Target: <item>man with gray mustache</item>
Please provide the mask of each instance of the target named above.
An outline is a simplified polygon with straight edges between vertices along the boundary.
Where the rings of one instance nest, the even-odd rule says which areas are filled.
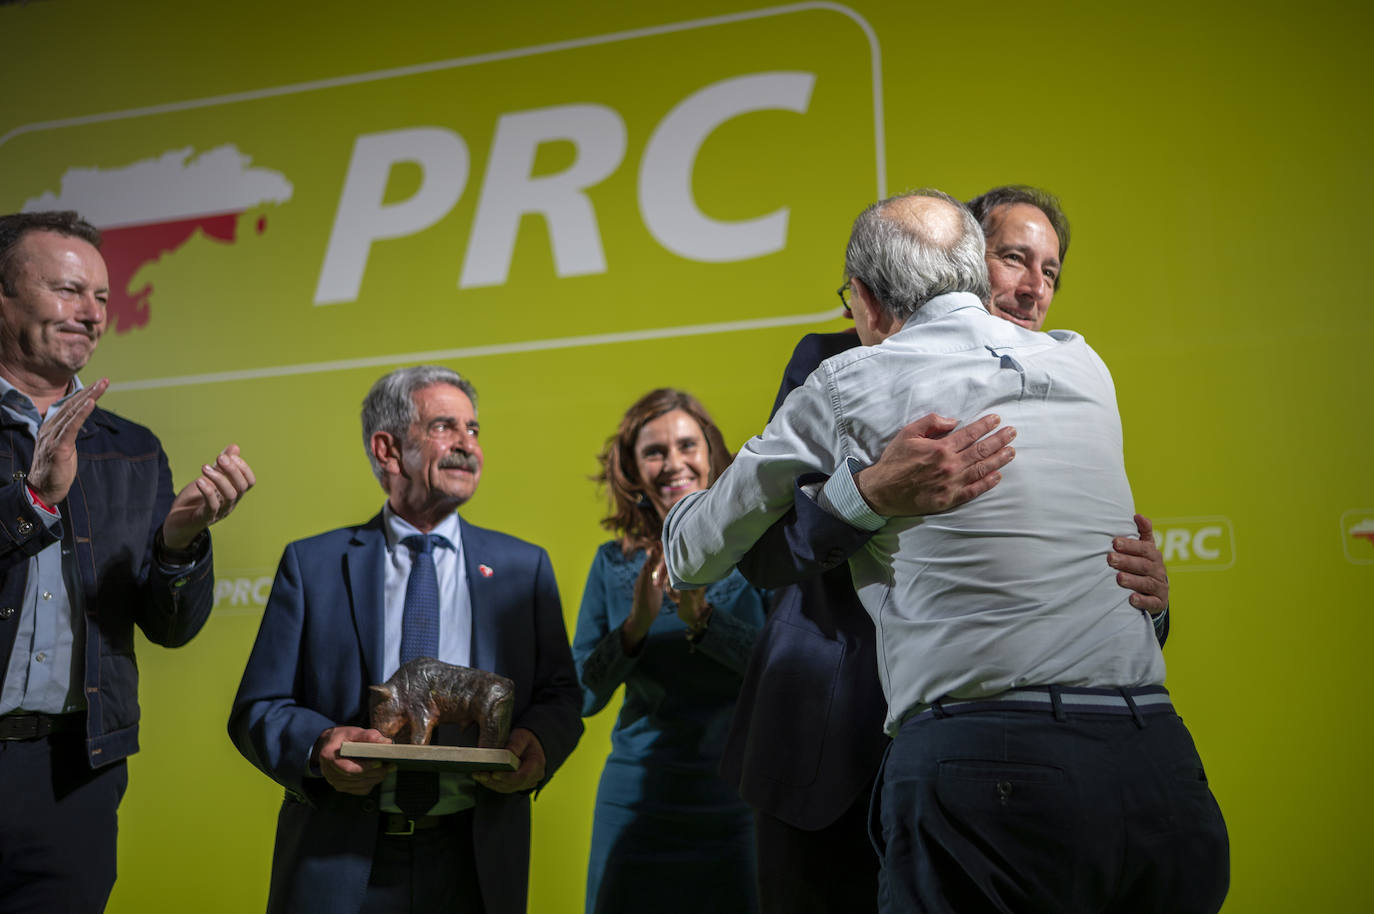
[[[244,757],[284,787],[268,903],[268,912],[329,911],[339,914],[455,910],[516,914],[526,909],[530,830],[529,796],[550,780],[581,736],[580,695],[549,555],[542,548],[469,523],[454,512],[475,494],[483,467],[475,388],[465,378],[442,366],[414,366],[395,370],[374,383],[362,406],[363,439],[374,473],[387,495],[381,513],[367,523],[322,534],[287,546],[231,715],[229,733]],[[390,742],[369,724],[369,686],[387,681],[401,664],[421,656],[492,672],[515,681],[515,697],[508,748],[521,760],[515,772],[431,775],[340,755],[344,741]]]

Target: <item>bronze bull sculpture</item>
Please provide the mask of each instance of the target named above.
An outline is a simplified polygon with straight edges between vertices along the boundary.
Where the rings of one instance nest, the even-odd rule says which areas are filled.
[[[431,658],[417,658],[402,665],[385,684],[370,687],[375,694],[371,714],[372,727],[392,740],[407,730],[411,745],[428,745],[437,724],[477,725],[479,734],[478,748],[493,749],[505,748],[508,740],[514,701],[514,684],[510,679],[493,673],[445,663]]]

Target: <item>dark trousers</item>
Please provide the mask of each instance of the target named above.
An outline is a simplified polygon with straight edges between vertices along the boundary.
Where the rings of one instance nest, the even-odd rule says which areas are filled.
[[[1189,733],[1173,712],[1133,717],[1069,713],[1063,721],[1046,712],[1012,711],[975,713],[907,722],[894,740],[879,776],[880,815],[873,838],[884,858],[878,906],[884,912],[956,914],[1101,912],[1109,914],[1213,914],[1220,908],[1229,884],[1229,849],[1225,825]]]
[[[762,811],[755,810],[759,892],[761,914],[863,914],[877,911],[879,859],[874,851],[868,832],[870,792],[866,788],[840,818],[825,828],[813,831],[800,829]]]
[[[476,870],[473,837],[473,812],[467,811],[443,817],[442,824],[404,836],[379,835],[365,898],[360,914],[431,914],[482,914],[484,908]]]
[[[70,732],[33,740],[0,742],[0,914],[92,914],[103,911],[116,877],[117,809],[127,785],[127,767],[124,760],[92,771],[88,764],[82,732]]]

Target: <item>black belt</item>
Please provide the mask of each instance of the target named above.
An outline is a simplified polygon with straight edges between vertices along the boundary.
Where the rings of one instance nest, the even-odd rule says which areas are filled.
[[[53,715],[38,713],[19,712],[0,715],[0,741],[19,741],[40,739],[50,735],[78,729],[82,725],[83,715],[79,714]]]
[[[928,707],[905,718],[902,723],[940,718],[967,713],[999,711],[1048,711],[1062,720],[1066,713],[1131,716],[1140,721],[1143,715],[1174,712],[1168,692],[1163,686],[1153,686],[1109,689],[1105,688],[1043,686],[1014,689],[986,697],[971,699],[943,699],[935,701]]]
[[[453,821],[453,817],[472,810],[469,809],[446,815],[431,815],[411,816],[404,813],[393,813],[383,812],[380,817],[379,825],[381,835],[391,837],[412,835],[417,832],[432,829]]]

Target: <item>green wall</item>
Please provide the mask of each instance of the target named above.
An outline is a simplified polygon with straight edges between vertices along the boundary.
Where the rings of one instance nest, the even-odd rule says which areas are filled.
[[[161,0],[111,6],[77,0],[0,7],[5,98],[0,120],[0,212],[60,189],[75,168],[117,170],[187,148],[186,163],[228,144],[250,159],[233,242],[199,233],[140,266],[131,287],[152,283],[147,322],[109,333],[84,376],[113,378],[104,404],[160,433],[180,484],[230,439],[241,444],[261,483],[214,537],[223,597],[202,635],[178,652],[140,645],[144,737],[121,813],[121,872],[110,910],[248,912],[263,905],[279,789],[237,755],[223,729],[277,559],[289,540],[370,517],[382,500],[359,447],[357,407],[371,380],[398,362],[437,358],[469,375],[479,388],[488,470],[465,516],[545,545],[554,559],[570,631],[599,530],[594,455],[626,406],[647,388],[667,384],[692,389],[713,412],[734,447],[762,428],[782,366],[801,332],[841,327],[832,309],[850,219],[880,191],[932,185],[967,198],[995,184],[1026,181],[1058,192],[1074,224],[1074,244],[1048,325],[1083,331],[1115,373],[1137,506],[1167,533],[1174,603],[1168,684],[1199,745],[1232,833],[1233,877],[1227,913],[1359,910],[1370,851],[1367,740],[1354,734],[1371,636],[1374,541],[1353,534],[1374,523],[1369,366],[1374,320],[1359,274],[1371,238],[1370,13],[1340,4],[1158,4],[1122,10],[1096,4],[801,4],[758,15],[736,2],[496,6],[242,3],[203,12]],[[554,125],[556,110],[575,105],[625,129],[622,154],[606,136],[539,143],[528,174],[552,179],[598,159],[604,171],[580,193],[592,214],[523,217],[503,281],[463,283],[502,258],[467,251],[491,178],[498,125]],[[379,215],[355,295],[332,305],[314,301],[358,136],[395,136],[422,126],[467,155],[457,200],[386,238],[379,225],[457,174],[455,157],[396,163],[363,201]],[[594,717],[578,750],[535,804],[531,911],[580,911],[593,798],[615,711]],[[812,78],[799,111],[777,104],[721,122],[694,156],[686,190],[660,169],[640,188],[655,133],[680,103],[725,80],[764,74]],[[716,228],[787,210],[783,242],[743,260],[715,260],[665,245],[652,226],[668,195],[686,192]],[[171,216],[155,191],[136,202]]]

